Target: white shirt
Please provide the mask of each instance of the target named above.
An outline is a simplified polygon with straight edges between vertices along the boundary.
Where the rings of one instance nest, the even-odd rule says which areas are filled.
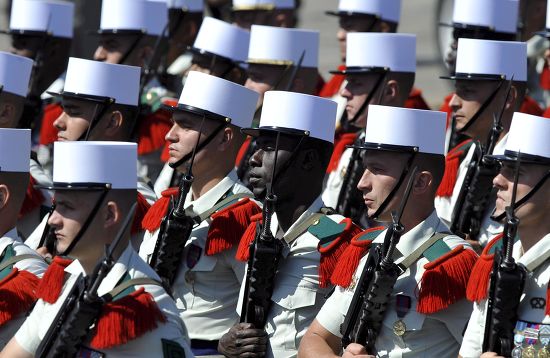
[[[42,279],[43,274],[48,267],[44,260],[33,250],[23,244],[17,233],[16,229],[12,229],[5,234],[0,239],[0,254],[4,253],[7,247],[11,244],[16,256],[23,255],[33,255],[36,257],[19,261],[13,265],[16,268],[21,271],[27,271]],[[25,313],[21,316],[10,320],[0,327],[0,349],[4,347],[13,336],[25,320]]]
[[[171,183],[174,172],[174,169],[169,166],[168,163],[165,163],[160,173],[155,182],[154,186],[154,190],[157,196],[161,197],[162,192],[170,187],[170,183]]]
[[[518,310],[518,319],[521,321],[550,325],[550,316],[545,315],[545,307],[536,309],[531,306],[531,298],[542,298],[546,300],[546,293],[550,277],[550,260],[546,260],[543,264],[528,274]],[[461,356],[465,358],[479,357],[482,353],[482,349],[485,327],[487,300],[483,300],[479,303],[474,303],[473,310],[464,338],[460,351]],[[517,241],[514,245],[513,252],[513,256],[520,264],[527,265],[539,258],[540,254],[550,251],[550,234],[549,233],[523,255],[521,253],[522,248],[521,241]],[[546,305],[550,304],[546,301]]]
[[[241,283],[245,274],[245,264],[235,259],[237,245],[232,249],[210,256],[205,255],[206,240],[211,220],[209,218],[193,229],[191,236],[187,242],[183,255],[181,264],[173,286],[174,296],[181,317],[188,327],[190,338],[210,341],[219,340],[239,319],[236,313],[236,307]],[[193,202],[191,191],[186,199],[185,207],[192,210],[194,214],[198,215],[210,209],[227,194],[250,193],[248,189],[239,182],[235,170],[198,199]],[[146,232],[140,251],[140,256],[149,262],[153,254],[159,231],[152,232]]]
[[[131,341],[126,344],[102,351],[108,357],[162,357],[163,353],[162,339],[171,340],[178,343],[186,352],[186,356],[192,356],[189,346],[186,329],[178,314],[174,302],[161,286],[153,285],[138,286],[134,288],[144,287],[145,291],[152,295],[157,305],[167,319],[165,323],[157,322],[158,327],[138,338]],[[59,299],[53,304],[49,304],[40,299],[32,312],[15,336],[19,345],[29,353],[34,354],[45,335],[71,289],[76,282],[77,275],[84,272],[79,262],[76,260],[64,270],[71,275],[66,281]],[[161,280],[146,263],[141,259],[129,244],[103,281],[98,290],[98,295],[102,296],[111,291],[120,281],[126,273],[132,278],[149,277],[156,280]]]
[[[418,286],[424,272],[424,265],[429,262],[426,258],[422,257],[397,279],[381,330],[375,344],[377,351],[377,357],[456,357],[462,338],[462,332],[468,320],[471,310],[470,304],[464,299],[459,301],[445,309],[430,315],[425,315],[416,311]],[[341,337],[340,327],[343,323],[354,294],[355,285],[351,284],[349,288],[337,287],[335,291],[326,302],[316,318],[323,327],[336,336]],[[449,229],[440,221],[434,211],[427,219],[402,236],[397,246],[397,250],[405,257],[412,253],[436,232],[445,232]],[[402,319],[406,326],[406,334],[400,337],[393,333],[393,324],[400,319],[396,311],[396,301],[395,296],[399,294],[409,296],[411,300],[411,306],[408,312]],[[464,240],[452,235],[443,239],[448,246],[452,248],[461,245],[471,248]],[[358,282],[367,259],[368,255],[364,255],[354,275],[353,282]],[[376,237],[373,243],[383,243],[386,229]],[[396,259],[397,264],[403,259]]]

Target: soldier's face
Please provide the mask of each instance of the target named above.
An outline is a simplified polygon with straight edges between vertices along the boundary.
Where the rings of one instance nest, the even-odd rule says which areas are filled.
[[[397,184],[405,165],[407,159],[407,155],[390,152],[378,151],[368,151],[365,156],[364,162],[365,170],[357,186],[358,189],[362,192],[364,203],[367,209],[367,215],[372,216],[383,203]],[[384,212],[380,214],[378,218],[380,221],[387,222],[391,221],[391,211],[395,209],[400,201],[401,194],[404,190],[402,184],[400,188],[386,207]]]
[[[192,63],[190,71],[195,71],[205,73],[214,76],[218,77],[223,78],[227,75],[229,70],[231,70],[232,66],[229,62],[222,60],[218,58],[213,58],[210,56],[205,56],[198,54],[193,54]]]
[[[261,25],[272,26],[275,24],[273,15],[273,11],[261,10],[253,10],[249,11],[233,11],[233,23],[239,27],[245,29],[250,30],[253,24],[257,25]]]
[[[62,114],[54,121],[54,126],[58,131],[58,141],[76,141],[86,132],[90,124],[90,120],[97,115],[98,108],[95,104],[81,100],[79,100],[68,98],[63,98],[62,102],[63,110]]]
[[[137,53],[139,52],[138,46],[131,50],[132,46],[138,39],[138,35],[102,34],[100,37],[98,46],[93,55],[94,60],[114,64],[121,64],[121,61],[128,65],[141,66],[142,62],[138,57]],[[128,51],[132,51],[128,55]]]
[[[346,76],[347,83],[340,93],[343,97],[347,99],[346,108],[345,107],[348,121],[350,121],[355,118],[371,92],[376,91],[371,98],[370,103],[376,103],[378,96],[383,89],[381,84],[377,89],[374,88],[381,74],[362,74],[360,75],[350,75]],[[356,127],[365,128],[367,123],[367,108],[365,107],[353,124]]]
[[[520,220],[520,226],[540,225],[550,209],[550,202],[548,198],[550,194],[550,182],[548,179],[543,186],[524,204],[517,209],[515,213]],[[510,205],[513,191],[515,168],[515,162],[504,162],[500,173],[494,178],[493,183],[494,187],[498,190],[494,214],[499,215],[504,212],[506,207]],[[521,164],[519,172],[516,199],[516,203],[530,192],[533,188],[550,169],[548,166],[528,164]]]
[[[29,58],[34,59],[44,40],[44,39],[38,36],[18,35],[12,35],[12,44],[11,53],[21,56]]]
[[[336,35],[339,45],[340,53],[342,62],[345,62],[346,58],[346,51],[347,45],[346,41],[347,33],[352,32],[387,32],[382,22],[376,20],[373,16],[365,15],[354,15],[352,16],[339,16],[339,28]]]
[[[266,92],[273,89],[277,84],[281,82],[281,79],[284,74],[284,66],[257,65],[253,64],[249,66],[248,73],[248,77],[245,83],[245,87],[254,91],[260,94],[258,101],[258,108],[263,102],[263,98]]]

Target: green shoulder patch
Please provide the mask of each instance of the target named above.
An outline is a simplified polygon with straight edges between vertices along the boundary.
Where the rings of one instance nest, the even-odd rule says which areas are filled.
[[[352,240],[352,244],[357,246],[361,246],[365,244],[366,243],[374,241],[380,234],[380,233],[386,229],[385,227],[381,226],[377,227],[375,227],[367,229],[362,232],[358,235],[355,236]]]
[[[504,244],[504,239],[503,241],[504,236],[502,235],[500,235],[500,237],[493,239],[497,241],[496,242],[490,246],[489,250],[488,250],[487,254],[495,254],[496,252],[501,250]],[[514,240],[514,245],[519,239],[519,235],[516,235],[515,239]]]
[[[14,250],[12,245],[10,243],[5,249],[0,258],[0,263],[1,263],[15,256],[16,255],[15,250]],[[13,265],[11,265],[7,267],[0,271],[0,281],[10,274],[13,268]]]
[[[440,240],[438,240],[425,251],[424,251],[423,255],[428,261],[432,262],[445,255],[452,250],[441,238]]]
[[[131,285],[133,286],[128,287],[122,291],[112,298],[113,302],[124,297],[130,294],[135,291],[135,286]],[[132,279],[127,271],[125,274],[119,281],[115,287],[116,287]]]
[[[343,233],[346,227],[346,223],[344,222],[340,224],[334,221],[326,216],[322,216],[316,221],[308,228],[308,232],[314,236],[319,239],[319,248],[328,247],[336,239]]]
[[[163,357],[166,358],[184,358],[186,357],[184,348],[181,345],[174,341],[166,339],[161,339],[163,352]]]

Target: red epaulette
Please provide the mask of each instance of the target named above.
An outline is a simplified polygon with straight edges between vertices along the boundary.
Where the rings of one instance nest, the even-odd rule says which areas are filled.
[[[443,100],[443,102],[438,110],[447,113],[447,121],[446,127],[447,129],[451,122],[452,113],[452,110],[450,106],[450,102],[452,98],[454,95],[454,93],[449,93]]]
[[[56,302],[60,295],[65,281],[65,268],[71,264],[74,260],[65,258],[59,256],[55,256],[52,262],[47,269],[36,290],[36,296],[46,302],[52,304]]]
[[[425,100],[422,95],[422,91],[420,89],[413,87],[404,105],[405,108],[418,109],[425,110],[429,110],[432,108],[430,108]]]
[[[358,137],[358,133],[344,133],[337,138],[335,143],[334,148],[329,164],[327,168],[326,173],[330,173],[336,170],[338,167],[339,162],[347,146],[351,145],[355,142]]]
[[[141,222],[141,227],[145,230],[151,232],[151,233],[159,229],[163,218],[168,212],[172,198],[178,195],[179,191],[179,187],[175,187],[164,190],[161,194],[161,197],[152,205],[144,216]]]
[[[239,241],[239,245],[235,256],[238,261],[247,262],[249,258],[250,246],[253,242],[255,238],[258,225],[262,223],[262,212],[257,214],[250,217],[250,223]]]
[[[445,168],[443,177],[436,193],[437,196],[442,197],[451,197],[453,193],[456,183],[458,175],[458,169],[461,162],[467,153],[473,143],[472,139],[468,139],[459,144],[454,148],[447,153],[445,160]]]
[[[317,84],[316,82],[315,92],[314,92],[316,96],[319,96],[323,89],[326,83],[324,79],[320,73],[318,71],[317,78]]]
[[[19,218],[23,217],[42,205],[45,199],[41,191],[34,186],[38,184],[31,174],[29,183],[21,209],[19,214]]]
[[[320,97],[330,98],[337,94],[338,94],[345,79],[344,75],[336,74],[331,77],[329,81],[325,83],[319,94]],[[338,67],[338,71],[342,71],[346,69],[346,65],[341,65]]]
[[[545,90],[550,90],[550,69],[545,60],[545,63],[542,71],[540,77],[539,83],[541,88]]]
[[[37,296],[35,291],[40,281],[38,277],[27,271],[21,271],[14,267],[13,267],[12,271],[4,278],[0,282],[0,326],[4,325],[5,323],[22,314],[29,311],[37,300]]]
[[[487,298],[491,272],[492,272],[495,255],[496,250],[500,249],[503,243],[502,239],[504,235],[501,233],[492,239],[487,245],[482,252],[472,271],[467,288],[467,299],[474,302],[478,302]]]
[[[132,223],[131,234],[134,235],[142,230],[142,222],[145,216],[151,207],[151,206],[143,195],[138,191],[137,194],[137,204],[135,213],[134,218]]]
[[[63,109],[59,103],[51,103],[44,107],[40,130],[39,143],[42,145],[47,145],[51,144],[57,140],[58,130],[54,127],[54,123],[57,118],[63,113]]]
[[[261,208],[253,201],[248,198],[245,198],[215,213],[211,217],[212,220],[209,226],[209,230],[206,238],[205,251],[206,255],[211,256],[232,248],[238,244],[251,222],[251,218],[257,214],[261,214]]]
[[[535,100],[531,97],[526,95],[524,99],[520,108],[519,112],[537,116],[542,116],[544,112],[544,111]]]

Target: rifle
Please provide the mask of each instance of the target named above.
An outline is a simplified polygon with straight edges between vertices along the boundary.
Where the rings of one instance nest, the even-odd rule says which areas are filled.
[[[277,159],[277,154],[275,156],[271,179],[272,183],[268,185],[266,197],[264,201],[262,217],[262,224],[257,224],[256,236],[249,249],[249,257],[245,282],[245,286],[241,311],[241,316],[240,323],[251,323],[257,328],[263,328],[266,324],[268,315],[271,305],[271,298],[274,287],[275,277],[279,263],[283,246],[280,240],[276,239],[271,231],[271,220],[277,201],[277,196],[273,194],[272,189]],[[275,153],[277,153],[280,134],[278,132],[275,147]]]
[[[514,330],[517,319],[517,313],[527,274],[525,267],[516,263],[512,255],[514,242],[517,232],[519,221],[514,212],[520,163],[520,155],[518,154],[514,178],[514,183],[512,197],[510,205],[506,207],[506,220],[504,228],[503,248],[495,254],[495,260],[491,276],[483,344],[483,352],[495,352],[499,355],[509,357],[514,347]]]
[[[346,316],[341,328],[342,338],[342,344],[344,348],[351,343],[357,343],[363,345],[370,354],[375,353],[375,342],[380,331],[387,307],[397,279],[403,272],[394,262],[393,257],[396,247],[405,228],[400,222],[413,185],[417,167],[412,170],[398,213],[392,211],[392,223],[388,228],[382,245],[373,245],[369,252],[368,257]]]
[[[95,323],[101,311],[102,306],[111,298],[98,296],[97,292],[99,287],[115,263],[113,255],[133,219],[137,203],[134,203],[115,239],[111,245],[107,244],[105,248],[105,254],[102,260],[98,263],[89,279],[80,274],[42,341],[37,350],[36,356],[42,358],[73,357],[77,355],[91,328]]]
[[[507,99],[510,93],[513,82],[513,76],[509,81],[505,99],[498,115],[493,115],[493,125],[485,146],[482,146],[477,143],[473,157],[467,169],[463,184],[452,214],[450,229],[453,233],[463,237],[467,235],[473,240],[478,237],[481,227],[493,190],[492,182],[494,178],[498,173],[500,169],[500,165],[498,161],[486,156],[492,154],[499,137],[503,131],[503,127],[501,123]]]
[[[56,249],[55,245],[56,241],[55,231],[47,222],[43,232],[37,248],[45,247],[52,256],[56,254]],[[49,218],[55,210],[56,206],[55,202],[53,202],[47,215]]]

